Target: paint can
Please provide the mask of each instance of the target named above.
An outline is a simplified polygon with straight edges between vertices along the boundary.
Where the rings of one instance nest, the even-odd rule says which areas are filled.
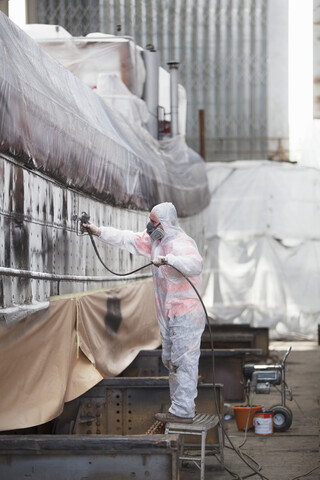
[[[254,421],[255,432],[256,434],[265,435],[269,435],[273,434],[273,416],[274,416],[273,412],[270,412],[266,411],[264,412],[258,412],[255,414]]]

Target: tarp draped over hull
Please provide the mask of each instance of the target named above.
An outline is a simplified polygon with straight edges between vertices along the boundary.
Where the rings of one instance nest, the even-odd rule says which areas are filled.
[[[125,117],[109,108],[99,96],[69,71],[65,69],[46,53],[38,44],[0,12],[0,148],[2,152],[10,152],[22,163],[43,172],[64,184],[75,188],[113,205],[149,210],[156,204],[166,200],[174,203],[180,216],[189,216],[200,212],[210,202],[204,163],[200,157],[186,145],[184,137],[180,136],[163,143],[156,141],[141,125],[129,123]]]
[[[77,397],[92,387],[105,377],[112,377],[117,375],[127,367],[141,350],[157,348],[160,344],[160,334],[156,318],[152,279],[112,289],[52,298],[50,306],[45,312],[34,314],[10,328],[1,328],[0,333],[0,372],[1,384],[0,407],[0,431],[29,427],[45,423],[58,416],[62,411],[64,403]]]
[[[312,339],[316,337],[320,314],[320,170],[289,164],[264,161],[239,161],[226,164],[208,164],[208,171],[211,194],[207,235],[208,249],[210,256],[212,277],[208,284],[205,299],[207,308],[221,320],[237,323],[249,323],[256,327],[269,327],[271,338]]]
[[[74,37],[61,26],[42,24],[26,24],[22,28],[29,36],[39,43],[44,50],[59,63],[69,70],[85,84],[92,88],[98,88],[99,80],[106,74],[113,73],[117,78],[121,79],[126,88],[137,98],[142,98],[146,76],[146,68],[141,53],[143,49],[139,47],[131,40],[127,37],[116,36],[100,33],[93,33],[89,34],[84,37]]]

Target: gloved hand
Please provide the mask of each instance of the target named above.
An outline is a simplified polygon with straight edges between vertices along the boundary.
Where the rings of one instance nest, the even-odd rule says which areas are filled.
[[[167,368],[169,371],[170,369],[170,360],[167,360],[162,358],[162,361],[166,369]]]
[[[154,258],[152,262],[154,262],[152,263],[158,267],[161,265],[163,265],[167,263],[167,259],[166,256],[158,256]]]
[[[87,232],[89,228],[92,234],[92,235],[99,236],[101,235],[101,230],[97,226],[90,222],[87,223],[89,224],[82,224],[82,233]]]

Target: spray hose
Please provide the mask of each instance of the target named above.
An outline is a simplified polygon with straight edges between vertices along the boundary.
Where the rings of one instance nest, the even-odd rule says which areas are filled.
[[[270,480],[259,472],[261,468],[249,455],[240,452],[239,448],[234,445],[224,427],[224,424],[219,409],[217,398],[215,375],[214,347],[210,323],[207,311],[200,294],[190,279],[177,268],[167,262],[159,265],[160,268],[162,265],[169,266],[175,270],[187,280],[195,292],[203,308],[205,315],[209,333],[212,356],[212,377],[214,397],[215,405],[220,425],[233,450],[234,450],[243,462],[256,474],[263,480]],[[98,250],[89,226],[87,231],[96,254],[99,260],[106,270],[110,273],[117,276],[128,276],[156,264],[151,262],[132,271],[123,274],[112,271],[103,261]],[[252,475],[252,474],[242,478],[240,475],[236,474],[227,468],[225,468],[233,477],[242,480]],[[257,466],[257,468],[253,467],[244,457],[245,455],[250,458]]]

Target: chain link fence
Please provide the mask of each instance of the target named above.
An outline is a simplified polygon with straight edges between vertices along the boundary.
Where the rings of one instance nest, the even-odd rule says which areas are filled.
[[[180,62],[179,73],[179,81],[186,87],[188,100],[187,141],[191,147],[199,152],[199,109],[205,109],[206,158],[210,161],[228,161],[242,158],[253,159],[267,158],[271,140],[267,138],[267,10],[268,0],[33,0],[36,4],[36,23],[60,24],[75,36],[96,32],[132,36],[137,43],[143,47],[150,43],[160,52],[162,66],[167,68],[167,62],[175,60]]]

